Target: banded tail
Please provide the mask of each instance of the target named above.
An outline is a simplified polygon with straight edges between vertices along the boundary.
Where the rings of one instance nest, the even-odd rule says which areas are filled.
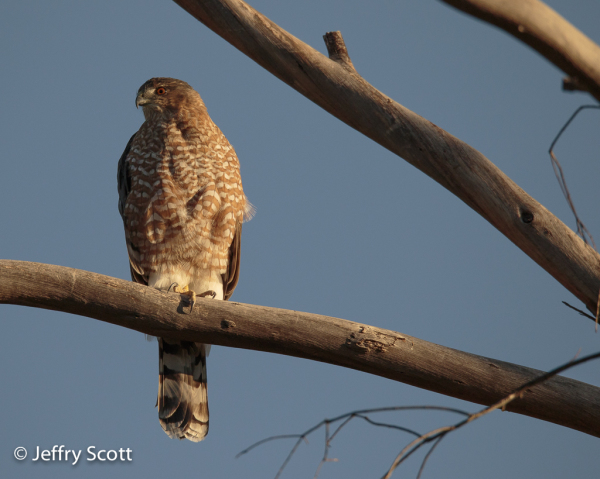
[[[208,432],[209,413],[208,409],[207,386],[206,359],[207,348],[205,344],[186,341],[167,340],[159,337],[159,379],[158,402],[160,424],[170,438],[186,439],[196,442],[202,441]]]

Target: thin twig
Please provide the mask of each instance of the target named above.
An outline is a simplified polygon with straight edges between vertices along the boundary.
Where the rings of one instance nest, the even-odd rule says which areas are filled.
[[[333,437],[330,437],[329,430],[330,423],[325,423],[325,446],[324,455],[321,461],[318,466],[313,479],[317,479],[320,472],[322,466],[327,462],[337,462],[337,459],[332,459],[328,457],[329,450],[331,441]],[[352,418],[347,419],[342,426],[346,423]]]
[[[442,427],[429,432],[414,440],[405,447],[396,458],[388,471],[383,477],[385,479],[389,479],[393,473],[394,470],[423,445],[431,441],[444,436],[449,432],[468,422],[468,419],[461,422],[459,426],[455,425],[451,426]]]
[[[566,305],[568,307],[576,311],[581,315],[591,319],[593,320],[597,320],[594,317],[575,307],[564,301],[561,302]]]
[[[296,443],[288,455],[280,468],[277,473],[274,479],[278,479],[296,451],[303,439],[304,441],[306,436],[302,436]]]
[[[578,114],[585,109],[599,109],[600,105],[583,105],[577,109],[563,126],[552,142],[549,151],[552,162],[553,169],[563,194],[571,210],[575,217],[577,229],[577,232],[587,245],[588,243],[588,236],[595,250],[597,249],[595,243],[591,234],[578,216],[567,185],[563,170],[553,151],[554,147],[561,136]]]
[[[330,444],[329,433],[329,428],[330,424],[326,422],[325,427],[325,441],[324,454],[322,459],[318,465],[314,476],[313,479],[317,479],[321,469],[322,465],[327,461],[329,445]]]
[[[334,438],[347,423],[351,421],[354,416],[355,418],[354,414],[352,414],[346,419],[344,421],[335,431],[331,436],[330,439],[331,442]]]
[[[544,382],[554,376],[565,370],[586,362],[600,357],[600,352],[598,352],[579,359],[574,359],[524,384],[503,399],[488,407],[453,425],[439,428],[429,432],[416,439],[406,446],[398,455],[393,462],[391,466],[383,477],[383,479],[389,479],[397,467],[408,457],[426,443],[436,440],[443,437],[450,432],[456,430],[469,423],[497,409],[502,409],[510,402],[526,393],[529,389]]]
[[[444,436],[440,436],[434,443],[430,449],[425,456],[423,460],[416,479],[420,479],[425,466],[430,456],[433,452],[439,443],[440,443]]]
[[[376,422],[370,419],[369,417],[360,415],[356,415],[356,417],[359,417],[371,424],[377,426],[390,428],[403,431],[413,435],[417,437],[418,437],[422,434],[420,434],[410,429],[404,427],[391,424],[383,423]]]

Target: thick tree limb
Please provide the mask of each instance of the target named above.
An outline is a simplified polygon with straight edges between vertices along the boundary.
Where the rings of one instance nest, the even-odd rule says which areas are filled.
[[[600,256],[554,215],[532,198],[478,151],[394,101],[370,85],[343,61],[331,60],[282,29],[241,0],[174,0],[192,15],[269,71],[330,113],[404,159],[431,177],[457,196],[492,224],[577,297],[595,314],[600,282]]]
[[[336,318],[307,313],[238,303],[208,300],[198,300],[192,314],[185,314],[190,310],[178,294],[162,292],[131,282],[93,273],[64,267],[19,261],[0,260],[0,302],[61,311],[97,319],[152,335],[182,339],[295,356],[351,368],[465,400],[486,405],[493,404],[523,384],[541,375],[540,371],[451,349],[399,333]],[[508,405],[510,411],[559,424],[600,438],[600,388],[562,377],[554,377]]]
[[[505,30],[537,51],[570,76],[568,85],[577,87],[567,89],[586,90],[600,102],[600,47],[550,7],[538,0],[442,0],[447,4]]]

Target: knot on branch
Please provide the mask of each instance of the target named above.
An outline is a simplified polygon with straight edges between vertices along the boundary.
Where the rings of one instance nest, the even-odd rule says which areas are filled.
[[[234,321],[228,320],[222,320],[221,323],[221,328],[224,329],[230,329],[236,327],[236,323]]]
[[[358,331],[350,334],[345,343],[350,348],[362,353],[373,352],[381,353],[386,351],[389,347],[393,347],[398,340],[403,341],[407,340],[404,337],[384,334],[367,327],[360,327]]]
[[[562,83],[562,87],[563,91],[577,91],[588,92],[588,90],[581,82],[578,77],[573,76],[563,77]]]

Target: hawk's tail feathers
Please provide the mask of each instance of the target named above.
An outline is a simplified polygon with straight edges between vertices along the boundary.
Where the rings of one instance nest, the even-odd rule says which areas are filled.
[[[205,344],[186,341],[167,340],[159,337],[159,384],[158,397],[159,419],[162,427],[169,437],[180,439],[188,439],[194,442],[200,442],[207,435],[209,415],[208,408],[206,372],[206,348]]]

